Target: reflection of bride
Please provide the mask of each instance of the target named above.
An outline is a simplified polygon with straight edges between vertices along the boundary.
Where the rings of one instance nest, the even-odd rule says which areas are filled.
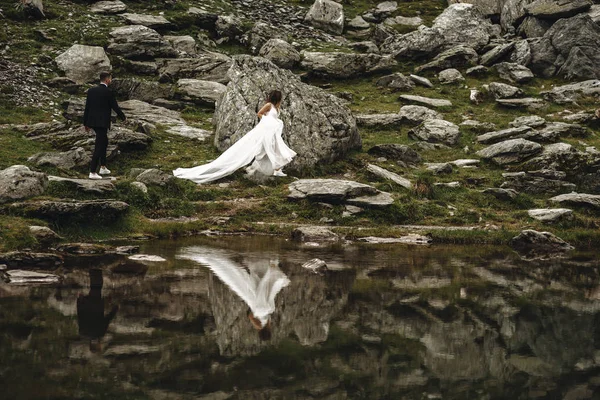
[[[275,309],[275,298],[282,289],[289,285],[290,281],[277,265],[277,261],[271,260],[267,266],[264,262],[258,263],[249,263],[245,269],[231,260],[226,252],[204,247],[196,246],[187,248],[177,258],[190,259],[208,266],[212,272],[247,304],[249,308],[248,317],[255,329],[257,329],[261,340],[269,340],[271,336],[271,327],[270,318]]]

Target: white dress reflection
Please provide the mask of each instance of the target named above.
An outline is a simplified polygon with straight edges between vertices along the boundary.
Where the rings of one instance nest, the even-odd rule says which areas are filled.
[[[275,310],[275,298],[282,289],[290,284],[288,277],[279,269],[277,260],[271,259],[268,263],[264,260],[245,263],[246,268],[232,260],[227,252],[221,250],[199,246],[186,247],[177,257],[181,259],[189,259],[205,265],[225,284],[245,302],[250,309],[248,316],[252,324],[259,332],[260,340],[267,340],[271,338],[271,329],[270,322],[271,316]]]

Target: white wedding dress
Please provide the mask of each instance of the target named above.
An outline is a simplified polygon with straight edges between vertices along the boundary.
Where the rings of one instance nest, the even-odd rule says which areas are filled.
[[[263,327],[268,323],[271,314],[275,311],[275,298],[282,289],[290,284],[289,278],[282,272],[274,261],[261,260],[247,264],[248,272],[239,265],[230,259],[228,253],[217,249],[200,246],[193,246],[182,249],[176,258],[183,259],[189,259],[205,265],[225,284],[247,304],[255,318],[259,320]]]
[[[178,168],[172,172],[176,177],[193,181],[198,184],[211,182],[229,175],[252,162],[247,171],[251,174],[258,173],[268,176],[273,175],[274,171],[282,168],[292,160],[296,153],[288,147],[282,139],[283,123],[278,117],[278,110],[272,105],[270,111],[263,116],[257,125],[216,159],[210,163],[191,168]]]

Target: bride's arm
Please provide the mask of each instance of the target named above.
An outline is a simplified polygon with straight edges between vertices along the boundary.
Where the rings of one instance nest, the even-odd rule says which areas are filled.
[[[271,108],[271,103],[266,103],[257,114],[259,118],[262,118]]]

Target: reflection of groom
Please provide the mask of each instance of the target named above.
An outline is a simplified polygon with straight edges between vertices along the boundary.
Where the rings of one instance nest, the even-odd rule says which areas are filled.
[[[89,179],[103,179],[97,173],[98,163],[100,166],[100,174],[110,174],[110,172],[106,167],[106,155],[108,144],[108,131],[111,125],[111,111],[114,110],[117,114],[119,118],[125,121],[126,117],[120,108],[115,98],[114,94],[108,87],[112,80],[111,74],[104,72],[100,74],[100,84],[88,90],[83,120],[86,131],[93,130],[96,135],[95,146],[90,167]]]
[[[90,339],[90,350],[93,352],[98,352],[102,350],[101,341],[102,337],[106,334],[109,324],[116,315],[119,307],[115,305],[107,316],[104,315],[104,309],[105,303],[102,297],[103,277],[101,269],[89,269],[90,283],[90,289],[88,295],[84,296],[80,295],[77,300],[77,313],[79,329],[79,334]]]

